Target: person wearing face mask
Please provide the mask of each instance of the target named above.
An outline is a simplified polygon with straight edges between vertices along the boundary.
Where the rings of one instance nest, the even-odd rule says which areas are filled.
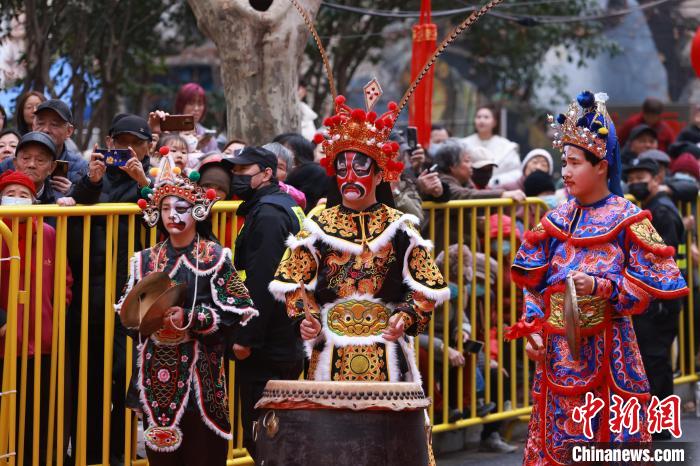
[[[50,376],[54,310],[54,291],[56,240],[56,230],[46,222],[42,222],[43,265],[40,274],[30,273],[31,277],[28,292],[29,303],[17,305],[17,347],[21,350],[24,339],[28,340],[28,366],[26,385],[28,393],[32,393],[34,385],[34,366],[36,358],[40,359],[41,386],[40,393],[40,419],[38,452],[40,460],[46,457],[47,449],[47,431],[50,393],[48,381]],[[34,181],[26,174],[9,170],[0,175],[1,217],[2,207],[9,206],[29,206],[36,202],[36,187]],[[11,262],[3,259],[0,263],[0,362],[0,373],[3,365],[7,316],[5,311],[8,306],[8,295],[11,291],[9,280]],[[27,243],[37,244],[37,218],[20,218],[21,224],[30,220],[33,224],[31,239],[27,237],[27,230],[22,224],[17,231],[20,259],[20,276],[25,277],[25,256]],[[29,400],[26,404],[24,445],[24,464],[32,464],[33,441],[32,437],[34,416],[33,412],[34,404]],[[41,276],[41,293],[40,297],[41,319],[41,335],[35,335],[36,290],[39,283],[37,276]],[[71,303],[73,279],[70,266],[67,265],[65,278],[66,288],[66,307]],[[0,257],[6,258],[10,256],[7,242],[2,242]],[[26,311],[29,323],[28,334],[23,334],[23,324]],[[36,248],[32,248],[32,273],[36,263]],[[7,217],[0,220],[12,229],[12,218]],[[67,445],[67,440],[56,454],[64,456]],[[70,424],[68,411],[65,418],[66,427]],[[20,280],[20,289],[24,289],[24,280]]]
[[[241,411],[245,446],[252,455],[256,451],[252,437],[252,423],[257,418],[253,407],[260,397],[267,381],[271,379],[297,379],[303,368],[303,350],[292,321],[287,315],[284,305],[275,301],[267,286],[272,281],[276,269],[283,255],[287,238],[299,232],[304,216],[303,211],[287,193],[281,191],[276,177],[278,158],[271,152],[261,147],[248,146],[235,157],[225,160],[233,169],[231,192],[244,201],[236,213],[245,218],[245,223],[236,240],[234,263],[238,270],[245,272],[245,283],[260,315],[246,326],[239,329],[229,347],[236,359],[236,379],[241,389]]]
[[[634,316],[633,321],[645,370],[651,387],[650,393],[662,400],[673,393],[673,370],[671,364],[671,346],[678,332],[678,318],[683,300],[676,299],[653,302],[646,313]],[[666,245],[673,247],[675,251],[685,240],[685,230],[681,216],[673,201],[667,192],[660,189],[663,180],[660,176],[658,163],[650,159],[635,159],[632,164],[625,169],[629,191],[637,200],[641,202],[641,206],[652,214],[652,224]],[[654,440],[670,440],[671,434],[666,431],[654,435]]]

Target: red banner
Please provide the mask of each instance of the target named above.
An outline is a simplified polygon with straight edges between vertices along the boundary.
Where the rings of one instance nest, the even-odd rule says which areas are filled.
[[[423,68],[426,62],[436,49],[437,35],[437,26],[431,22],[431,0],[421,0],[421,13],[418,24],[413,26],[412,58],[411,67],[411,80],[415,79]],[[432,67],[418,86],[412,97],[409,109],[409,125],[417,127],[418,142],[426,149],[429,145],[432,120],[433,68]]]

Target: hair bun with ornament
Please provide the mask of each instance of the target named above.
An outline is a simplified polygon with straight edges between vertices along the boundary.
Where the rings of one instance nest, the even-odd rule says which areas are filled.
[[[142,198],[137,203],[144,213],[144,218],[149,227],[154,227],[160,219],[160,205],[163,199],[169,196],[174,196],[182,199],[193,205],[192,216],[197,221],[203,221],[208,217],[212,206],[217,200],[216,192],[212,190],[206,190],[194,183],[199,180],[199,172],[193,171],[187,176],[183,176],[180,169],[174,163],[167,147],[165,146],[159,150],[162,155],[159,168],[153,168],[148,172],[156,178],[154,188],[144,187],[141,191]]]

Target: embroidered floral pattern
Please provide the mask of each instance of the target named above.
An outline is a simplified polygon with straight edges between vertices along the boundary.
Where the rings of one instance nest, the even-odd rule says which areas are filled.
[[[446,287],[445,283],[441,273],[435,263],[431,258],[427,249],[421,246],[416,246],[411,250],[409,258],[409,271],[414,280],[421,284],[434,289]]]
[[[288,283],[298,283],[302,281],[306,284],[311,282],[315,275],[317,267],[316,261],[312,253],[305,247],[301,246],[291,251],[287,256],[280,264],[276,272],[275,280]]]

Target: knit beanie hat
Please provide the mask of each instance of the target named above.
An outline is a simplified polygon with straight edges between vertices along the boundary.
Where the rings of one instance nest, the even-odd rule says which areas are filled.
[[[0,193],[8,186],[14,184],[18,184],[23,186],[29,189],[33,196],[36,197],[36,188],[34,182],[25,174],[21,172],[10,170],[8,170],[1,175],[0,176]]]
[[[527,197],[537,196],[545,192],[554,192],[555,188],[552,176],[540,170],[536,170],[524,179],[524,191]]]
[[[687,152],[680,155],[670,163],[670,170],[672,174],[679,172],[687,173],[693,176],[696,180],[700,180],[700,165],[695,157],[690,153]]]
[[[554,167],[553,164],[553,160],[550,153],[546,150],[541,148],[536,148],[527,153],[521,164],[521,168],[523,172],[528,162],[534,158],[539,156],[543,157],[547,160],[548,164],[548,171],[549,175],[553,175],[553,171]]]

